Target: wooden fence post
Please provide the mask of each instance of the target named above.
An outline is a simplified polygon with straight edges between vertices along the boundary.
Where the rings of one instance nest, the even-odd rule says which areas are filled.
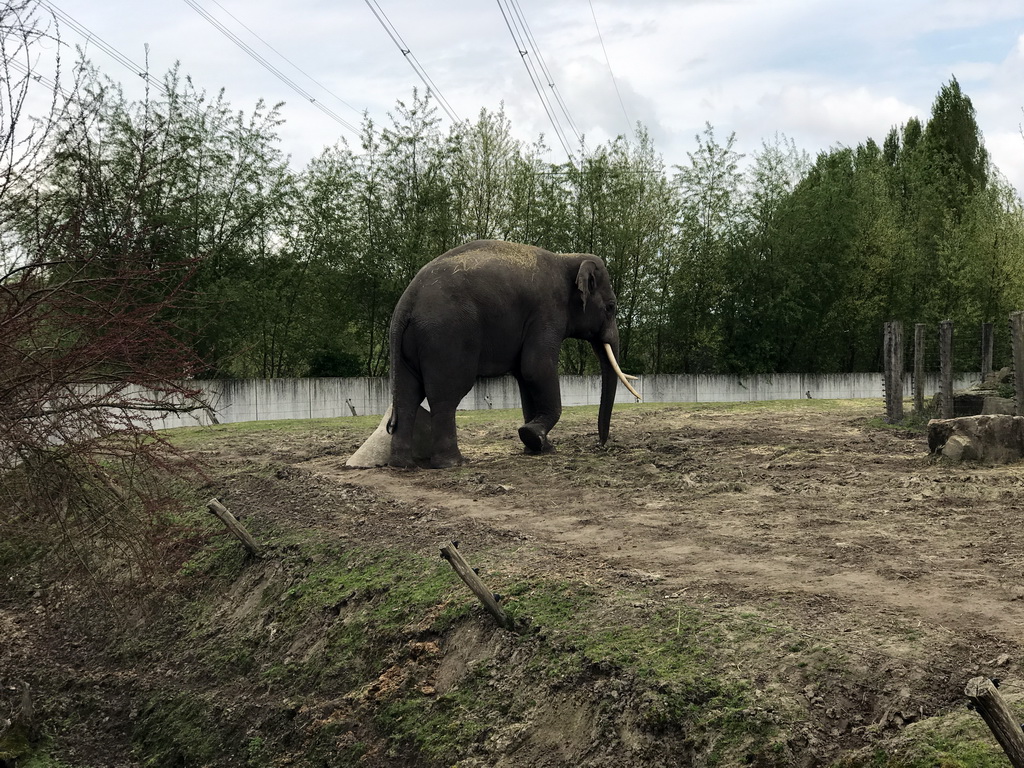
[[[1015,415],[1022,416],[1022,404],[1024,404],[1024,312],[1016,311],[1010,314],[1014,379],[1015,387]]]
[[[884,391],[886,407],[886,418],[889,423],[897,423],[903,419],[903,362],[902,323],[898,321],[885,322],[884,339]]]
[[[953,321],[948,320],[940,322],[939,328],[940,366],[940,381],[939,385],[940,397],[940,416],[945,419],[953,418],[954,413],[953,390]]]
[[[924,410],[924,365],[926,325],[918,322],[915,326],[914,351],[914,372],[913,376],[914,402],[914,413],[921,414]]]
[[[981,380],[984,381],[991,376],[993,369],[994,341],[994,332],[993,323],[989,322],[982,323],[981,350]]]
[[[984,719],[1014,768],[1024,768],[1024,734],[1016,716],[1012,712],[991,680],[985,677],[977,677],[969,680],[964,692]]]
[[[470,588],[488,611],[494,618],[500,627],[511,631],[515,629],[514,622],[499,604],[495,596],[486,586],[474,570],[459,552],[455,542],[449,542],[441,548],[441,556],[446,559],[455,571]]]
[[[207,503],[207,508],[209,512],[219,518],[233,535],[238,538],[252,556],[257,558],[261,557],[262,552],[260,547],[248,531],[236,517],[216,498],[211,498]]]

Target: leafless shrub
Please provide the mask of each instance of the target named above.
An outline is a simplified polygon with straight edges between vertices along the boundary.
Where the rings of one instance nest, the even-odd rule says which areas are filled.
[[[162,260],[140,244],[145,238],[116,227],[98,244],[95,227],[85,225],[88,210],[44,208],[49,164],[58,153],[87,151],[88,146],[67,144],[68,133],[60,130],[73,96],[61,88],[58,62],[50,80],[36,71],[35,45],[46,39],[60,47],[52,20],[39,13],[35,2],[7,0],[0,5],[0,288],[0,576],[10,587],[81,577],[113,599],[120,584],[135,584],[161,570],[168,533],[179,526],[176,484],[189,466],[152,427],[152,417],[162,412],[196,408],[198,393],[187,386],[194,362],[186,336],[177,325],[187,285],[199,259]],[[51,90],[41,117],[26,115],[33,88],[43,83]]]

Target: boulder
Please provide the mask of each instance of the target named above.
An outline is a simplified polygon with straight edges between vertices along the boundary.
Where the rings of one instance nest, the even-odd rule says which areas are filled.
[[[950,461],[973,461],[1000,464],[1018,461],[1024,456],[1024,417],[998,414],[945,419],[934,419],[928,422],[928,439],[930,452]]]
[[[989,396],[984,399],[982,411],[982,414],[987,415],[1001,414],[1006,415],[1015,415],[1016,411],[1014,398],[1010,398],[995,396]]]

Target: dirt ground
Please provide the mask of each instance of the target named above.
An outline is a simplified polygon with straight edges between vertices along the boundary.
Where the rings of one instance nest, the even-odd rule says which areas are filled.
[[[313,456],[303,464],[324,479],[368,488],[395,500],[425,537],[462,531],[470,548],[473,537],[506,539],[525,570],[575,573],[595,583],[648,582],[668,605],[674,597],[710,600],[717,606],[751,610],[835,651],[845,666],[835,681],[808,684],[803,691],[826,725],[816,730],[849,747],[962,705],[963,682],[980,673],[1003,679],[1003,692],[1018,693],[1024,611],[1024,528],[1018,525],[1024,466],[949,465],[928,455],[926,434],[879,427],[880,402],[862,402],[773,404],[740,409],[692,406],[619,409],[613,417],[612,439],[606,450],[597,449],[592,415],[573,414],[552,433],[559,451],[553,456],[523,456],[515,436],[515,424],[467,423],[460,428],[460,445],[472,464],[458,471],[351,470],[343,467],[343,457]],[[772,675],[795,686],[808,682],[784,664],[771,670],[750,670],[763,684]]]
[[[737,405],[629,406],[615,409],[608,446],[597,446],[595,409],[570,409],[551,435],[558,452],[543,456],[523,455],[514,413],[460,415],[459,440],[469,465],[449,470],[350,469],[344,462],[374,427],[341,419],[315,426],[256,429],[213,428],[193,438],[189,447],[218,469],[221,486],[210,489],[254,524],[320,530],[326,537],[437,556],[438,546],[459,538],[462,552],[492,574],[580,580],[597,591],[642,590],[648,597],[640,612],[695,603],[781,629],[774,648],[748,655],[738,642],[729,674],[748,680],[752,690],[779,691],[801,700],[800,721],[790,723],[790,744],[801,765],[829,765],[850,751],[895,743],[909,727],[958,712],[978,720],[964,709],[963,684],[977,674],[1001,678],[1004,694],[1019,699],[1024,603],[1024,531],[1018,523],[1024,466],[952,465],[929,457],[925,433],[881,427],[879,401],[802,402]],[[35,633],[28,616],[15,618],[1,619]],[[26,640],[23,650],[11,645],[12,659],[34,653]],[[618,755],[608,764],[637,766]],[[489,635],[479,647],[498,647]]]
[[[354,470],[344,467],[344,455],[311,457],[301,464],[323,478],[373,489],[426,516],[415,519],[417,527],[444,520],[448,529],[466,521],[533,544],[556,564],[564,559],[589,573],[632,571],[649,575],[667,591],[695,590],[763,604],[777,604],[811,626],[829,622],[836,632],[870,632],[889,618],[965,639],[1000,638],[1015,642],[1024,627],[1024,528],[1017,524],[1024,481],[1024,466],[949,465],[930,457],[924,433],[868,427],[868,419],[878,415],[878,402],[859,402],[830,407],[757,407],[741,410],[684,407],[618,411],[608,449],[599,450],[583,416],[556,428],[557,454],[539,457],[520,455],[512,421],[504,437],[488,424],[462,426],[459,441],[471,464],[455,471]]]

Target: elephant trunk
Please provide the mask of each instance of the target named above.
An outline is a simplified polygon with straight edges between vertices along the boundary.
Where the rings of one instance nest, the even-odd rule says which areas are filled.
[[[629,384],[629,380],[637,377],[628,376],[622,372],[618,363],[618,339],[613,341],[601,343],[593,342],[592,346],[600,362],[602,375],[601,394],[598,419],[599,442],[602,446],[606,443],[609,433],[611,416],[618,382],[621,381],[626,387],[638,400],[642,399],[639,393]]]
[[[608,356],[600,345],[595,343],[593,346],[601,365],[602,380],[598,422],[599,441],[602,446],[606,443],[609,435],[611,415],[613,408],[617,384],[617,378]]]

